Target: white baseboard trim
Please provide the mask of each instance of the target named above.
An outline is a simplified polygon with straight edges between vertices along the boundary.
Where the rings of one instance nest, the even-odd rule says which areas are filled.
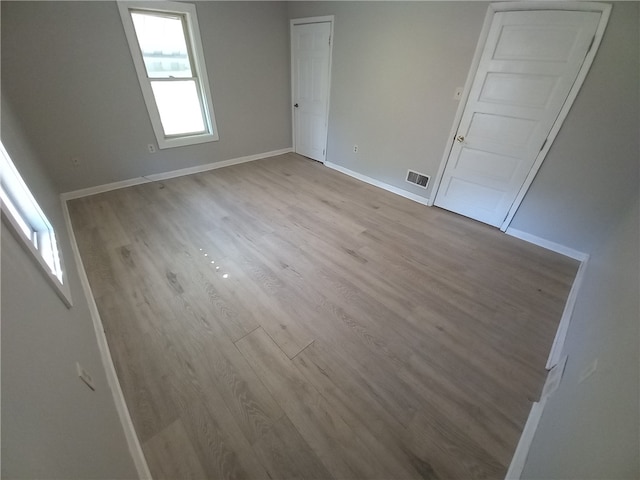
[[[554,394],[549,384],[554,380],[551,375],[562,375],[565,366],[561,363],[566,361],[568,357],[562,356],[564,352],[564,345],[580,288],[584,280],[589,259],[589,255],[573,250],[580,255],[580,265],[566,301],[565,306],[550,352],[545,369],[550,370],[560,364],[561,372],[549,372],[540,401],[533,404],[526,424],[521,436],[506,476],[506,480],[519,480],[521,476],[532,442],[548,398]],[[566,255],[576,259],[576,256],[568,255],[563,251],[559,251]],[[531,242],[547,248],[545,244]],[[560,380],[556,378],[558,384]],[[554,248],[549,249],[558,251]]]
[[[546,403],[546,397],[539,402],[533,402],[530,413],[519,441],[505,478],[507,480],[519,480],[523,471],[527,457]]]
[[[117,412],[121,422],[130,453],[140,479],[152,479],[151,474],[130,416],[116,372],[107,342],[100,316],[96,305],[82,261],[71,222],[66,200],[62,199],[62,209],[65,222],[83,291],[87,301],[103,365],[109,386],[112,393]]]
[[[558,253],[580,261],[583,261],[587,259],[589,255],[583,252],[571,248],[531,234],[510,227],[506,229],[505,233],[509,235]]]
[[[288,148],[257,154],[216,162],[171,171],[157,174],[153,174],[143,177],[139,177],[72,191],[60,194],[63,201],[74,199],[114,190],[131,186],[183,176],[202,172],[262,159],[293,152],[293,148]]]
[[[566,302],[565,306],[547,362],[546,369],[549,370],[559,363],[560,360],[569,326],[577,298],[578,292],[584,278],[589,258],[589,254],[564,246],[559,244],[513,228],[507,228],[505,233],[512,236],[577,260],[581,262]]]
[[[507,228],[505,233],[512,236],[553,251],[577,260],[581,262],[566,302],[565,306],[547,362],[546,369],[549,370],[555,366],[559,361],[561,357],[564,344],[580,287],[584,278],[589,258],[588,254],[559,244],[513,228]]]
[[[345,174],[369,184],[378,187],[416,202],[425,205],[429,206],[429,199],[380,181],[341,166],[331,162],[324,162],[324,165],[330,168]]]
[[[589,256],[587,255],[580,265],[567,299],[565,306],[550,352],[545,369],[549,370],[559,363],[562,356],[564,345],[575,306],[580,288],[585,277]]]

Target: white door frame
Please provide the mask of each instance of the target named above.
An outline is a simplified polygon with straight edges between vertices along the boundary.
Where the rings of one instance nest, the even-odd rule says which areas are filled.
[[[327,100],[325,120],[325,126],[324,151],[322,164],[326,162],[329,114],[331,90],[332,68],[332,56],[334,32],[334,15],[322,16],[290,19],[290,40],[291,86],[291,108],[292,130],[292,146],[294,153],[296,150],[296,136],[295,113],[293,105],[295,102],[294,96],[295,92],[294,85],[294,65],[293,58],[294,54],[293,41],[293,27],[296,25],[320,23],[330,22],[329,68],[328,69],[328,85]]]
[[[549,2],[525,1],[523,2],[503,2],[490,4],[484,22],[483,26],[452,127],[447,145],[435,179],[435,187],[429,201],[429,206],[433,206],[444,172],[450,153],[454,144],[454,139],[465,109],[472,84],[475,78],[479,64],[493,20],[494,15],[499,12],[512,11],[553,10],[588,11],[602,13],[595,35],[593,43],[585,58],[582,66],[562,108],[548,135],[544,146],[538,154],[532,167],[516,197],[505,219],[500,227],[500,231],[506,231],[526,194],[562,125],[582,85],[600,45],[612,8],[610,4],[588,2]]]

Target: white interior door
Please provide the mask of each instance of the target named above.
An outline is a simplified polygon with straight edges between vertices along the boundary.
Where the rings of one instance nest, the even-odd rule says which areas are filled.
[[[292,47],[292,73],[294,145],[295,152],[321,162],[325,162],[327,134],[330,72],[330,46],[331,22],[321,22],[319,23],[293,24],[291,37]]]
[[[541,11],[515,11],[495,13],[459,125],[435,199],[435,205],[494,226],[502,224],[545,143],[550,132],[571,90],[593,41],[601,16],[601,12],[545,10]]]

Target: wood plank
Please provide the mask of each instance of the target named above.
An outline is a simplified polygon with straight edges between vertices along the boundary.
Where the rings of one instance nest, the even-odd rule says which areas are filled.
[[[307,479],[328,480],[332,478],[331,474],[322,464],[296,429],[287,416],[283,416],[280,420],[273,425],[253,446],[254,450],[272,479]]]
[[[439,478],[426,457],[420,458],[411,452],[409,447],[400,440],[406,428],[391,415],[390,415],[375,393],[366,384],[366,380],[351,368],[340,354],[333,349],[317,341],[295,358],[294,362],[296,366],[327,400],[333,409],[340,412],[347,423],[369,442],[370,447],[380,458],[384,458],[389,470],[394,472],[393,478]]]
[[[482,478],[499,479],[504,478],[505,468],[484,447],[469,439],[468,435],[457,425],[455,419],[447,419],[429,412],[421,412],[416,415],[407,432],[408,441],[411,445],[411,450],[420,456],[426,456],[431,459],[433,469],[438,472],[441,478]]]
[[[180,343],[183,353],[205,393],[214,390],[222,397],[231,415],[249,443],[253,443],[276,421],[283,415],[282,410],[230,339],[209,320],[210,317],[199,317],[193,314],[188,300],[176,299],[172,308],[178,318],[191,319],[182,323],[181,328],[188,333],[182,335],[178,332],[172,335],[176,343]]]
[[[180,420],[177,420],[143,444],[143,450],[150,466],[153,479],[159,480],[164,479],[169,480],[179,479],[192,480],[206,479],[207,476],[193,448],[191,441]]]
[[[171,397],[165,394],[165,385],[157,380],[167,377],[168,369],[165,363],[164,349],[157,344],[158,338],[148,334],[149,310],[134,306],[128,299],[116,295],[108,294],[97,297],[96,302],[105,328],[105,332],[118,377],[139,439],[143,442],[157,434],[177,419],[179,414]],[[154,339],[145,343],[143,339]]]
[[[386,478],[394,477],[368,448],[359,436],[344,420],[336,410],[331,408],[324,398],[304,377],[264,331],[260,328],[235,343],[278,401],[289,418],[330,473],[337,478],[370,478],[376,476]],[[349,449],[342,448],[340,444],[349,444]]]

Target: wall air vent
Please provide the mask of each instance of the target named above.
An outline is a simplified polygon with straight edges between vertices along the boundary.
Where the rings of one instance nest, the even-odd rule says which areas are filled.
[[[426,175],[410,170],[408,170],[406,181],[417,185],[424,188],[428,188],[427,187],[431,176]]]

